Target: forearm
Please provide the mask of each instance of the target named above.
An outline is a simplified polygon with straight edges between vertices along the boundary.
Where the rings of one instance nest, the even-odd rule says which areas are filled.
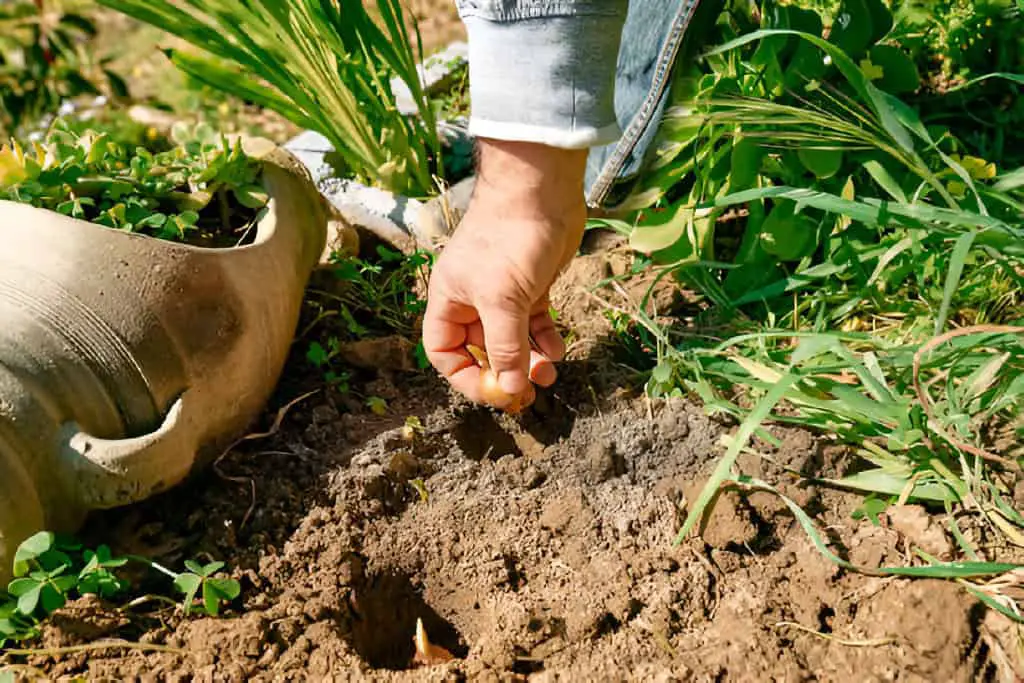
[[[471,103],[470,133],[481,138],[529,142],[567,149],[584,149],[614,141],[620,134],[614,111],[615,71],[628,0],[462,0],[457,3],[469,38],[470,99]]]

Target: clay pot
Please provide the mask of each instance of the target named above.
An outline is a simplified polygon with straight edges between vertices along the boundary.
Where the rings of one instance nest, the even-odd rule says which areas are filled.
[[[308,173],[294,157],[264,140],[246,140],[246,151],[264,162],[263,182],[271,202],[251,244],[229,249],[204,249],[114,230],[23,205],[0,201],[0,490],[0,581],[8,579],[13,552],[21,541],[37,530],[74,531],[88,511],[134,503],[175,485],[241,435],[265,405],[280,375],[292,341],[308,276],[324,250],[328,215]]]

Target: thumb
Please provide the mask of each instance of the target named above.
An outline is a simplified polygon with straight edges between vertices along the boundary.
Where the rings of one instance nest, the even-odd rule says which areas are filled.
[[[513,395],[519,395],[526,391],[529,385],[528,377],[530,352],[529,335],[529,312],[526,306],[520,306],[510,300],[507,304],[480,309],[479,313],[483,330],[485,350],[491,367],[497,374],[499,385],[504,392]]]

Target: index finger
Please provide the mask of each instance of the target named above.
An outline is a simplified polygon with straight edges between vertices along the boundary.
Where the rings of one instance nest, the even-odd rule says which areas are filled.
[[[472,307],[454,303],[445,298],[436,297],[428,299],[422,330],[424,349],[428,360],[443,376],[451,380],[460,372],[477,364],[465,347],[469,340],[469,326],[475,322],[479,325],[478,317]]]

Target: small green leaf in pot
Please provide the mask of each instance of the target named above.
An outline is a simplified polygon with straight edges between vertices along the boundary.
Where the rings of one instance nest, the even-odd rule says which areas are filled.
[[[267,203],[269,198],[267,193],[255,186],[239,187],[234,189],[233,193],[238,202],[247,208],[256,209],[264,207]]]
[[[870,61],[882,70],[882,75],[876,81],[876,85],[889,93],[898,94],[916,91],[920,83],[920,75],[912,59],[900,48],[888,45],[874,45],[870,51]]]
[[[820,179],[826,179],[832,177],[840,170],[843,160],[843,150],[835,149],[802,147],[798,151],[799,160],[804,167]]]

